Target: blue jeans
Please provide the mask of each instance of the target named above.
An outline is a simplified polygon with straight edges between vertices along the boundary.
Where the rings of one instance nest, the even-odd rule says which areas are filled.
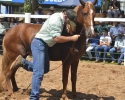
[[[107,53],[110,47],[108,46],[96,46],[95,49],[96,60],[100,60],[99,51],[103,51],[104,52],[103,55],[103,61],[105,61],[107,57]]]
[[[39,95],[41,83],[45,72],[46,74],[49,70],[49,62],[48,49],[48,45],[46,43],[39,39],[35,38],[34,38],[31,44],[31,49],[33,58],[33,62],[31,62],[23,58],[22,60],[23,66],[23,68],[27,70],[28,71],[33,71],[32,80],[32,88],[30,98],[30,100],[39,100]]]
[[[116,61],[114,54],[115,53],[117,52],[117,49],[114,47],[109,50],[109,51],[112,61]]]
[[[125,49],[124,48],[120,48],[120,54],[121,52],[119,59],[118,58],[118,63],[121,63],[123,61],[124,57],[124,51]]]

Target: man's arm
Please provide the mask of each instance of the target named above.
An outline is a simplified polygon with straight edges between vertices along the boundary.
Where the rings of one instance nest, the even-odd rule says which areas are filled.
[[[54,37],[54,41],[58,43],[62,43],[71,41],[75,41],[73,42],[77,41],[80,36],[81,35],[75,35],[71,36],[60,36]]]

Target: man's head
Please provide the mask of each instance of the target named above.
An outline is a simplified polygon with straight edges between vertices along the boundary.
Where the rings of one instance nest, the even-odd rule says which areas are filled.
[[[107,28],[103,28],[102,31],[102,32],[104,36],[108,35],[108,29]]]
[[[66,23],[70,21],[71,24],[75,24],[77,16],[77,14],[74,10],[70,9],[65,11],[64,12],[64,18]]]
[[[100,32],[96,29],[98,28],[94,28],[94,36],[97,36],[99,33]]]
[[[113,22],[113,24],[116,28],[118,26],[119,22]]]
[[[51,16],[54,12],[55,11],[54,6],[52,6],[49,8],[49,12]]]

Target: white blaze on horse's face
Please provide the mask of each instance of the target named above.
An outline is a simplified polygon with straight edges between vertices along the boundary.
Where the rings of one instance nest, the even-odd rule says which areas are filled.
[[[95,9],[92,9],[90,3],[88,6],[89,11],[88,9],[88,15],[85,19],[85,26],[86,26],[85,30],[86,36],[93,34],[94,34],[94,30],[93,26],[94,28],[93,21],[93,15],[94,11],[93,10]]]
[[[91,20],[91,29],[93,35],[94,33],[93,22],[92,18]],[[91,10],[90,8],[90,14],[92,17],[93,12],[92,8]]]

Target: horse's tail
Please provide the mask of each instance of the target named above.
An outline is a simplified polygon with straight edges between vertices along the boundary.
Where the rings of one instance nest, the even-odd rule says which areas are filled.
[[[4,74],[6,70],[10,63],[10,61],[6,48],[4,42],[4,38],[3,41],[2,46],[3,50],[2,63],[2,68],[0,72],[0,91],[3,91],[4,89],[3,85],[5,80],[5,78]]]

